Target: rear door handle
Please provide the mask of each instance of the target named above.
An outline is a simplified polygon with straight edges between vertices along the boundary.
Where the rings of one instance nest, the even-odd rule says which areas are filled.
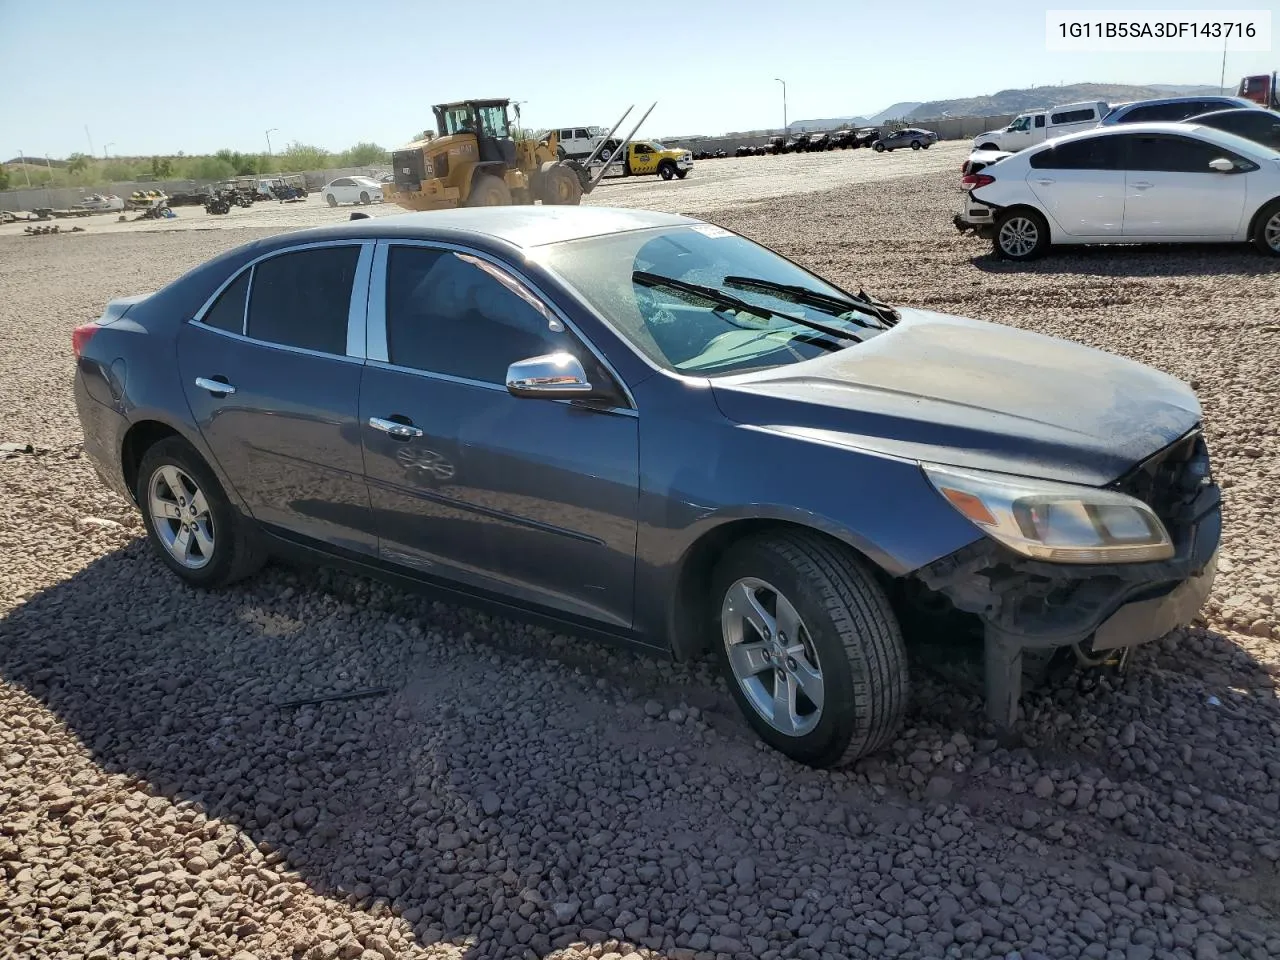
[[[1045,178],[1041,178],[1036,180],[1037,185],[1047,186],[1057,182],[1053,179]]]
[[[230,395],[236,393],[236,388],[228,383],[215,379],[201,377],[197,377],[194,382],[196,386],[209,392],[215,395]]]
[[[1130,184],[1135,188],[1141,190],[1145,190],[1155,185],[1152,182],[1144,181],[1137,181]]]
[[[422,437],[424,433],[422,429],[413,425],[376,417],[370,417],[368,421],[369,426],[387,434],[394,438],[405,440]]]

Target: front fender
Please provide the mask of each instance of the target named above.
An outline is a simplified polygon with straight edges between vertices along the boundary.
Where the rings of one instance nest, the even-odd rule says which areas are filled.
[[[828,534],[848,544],[889,576],[900,577],[974,542],[982,535],[935,491],[915,461],[862,451],[768,429],[735,424],[723,417],[706,382],[678,384],[661,375],[636,387],[641,419],[641,481],[637,543],[636,627],[644,634],[669,635],[670,611],[685,564],[696,554],[695,547],[722,528],[746,520],[791,523]]]

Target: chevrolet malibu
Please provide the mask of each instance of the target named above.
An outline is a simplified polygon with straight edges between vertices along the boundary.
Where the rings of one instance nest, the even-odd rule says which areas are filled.
[[[221,255],[153,293],[111,301],[101,318],[74,330],[75,392],[87,450],[105,482],[139,506],[158,559],[186,584],[214,589],[254,573],[271,554],[298,554],[539,620],[689,658],[714,649],[736,702],[764,741],[808,765],[840,765],[893,738],[909,698],[907,646],[921,623],[945,637],[982,636],[989,715],[1001,725],[1014,720],[1024,666],[1050,649],[1098,661],[1160,636],[1195,615],[1214,577],[1221,514],[1194,395],[1181,381],[1124,358],[1004,326],[887,304],[861,291],[849,292],[735,233],[686,217],[600,207],[469,208],[368,219],[256,241]]]

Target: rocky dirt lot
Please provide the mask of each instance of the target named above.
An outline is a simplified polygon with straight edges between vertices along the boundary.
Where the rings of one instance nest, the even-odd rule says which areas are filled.
[[[1214,248],[1088,251],[1017,267],[990,261],[986,244],[951,229],[959,159],[924,173],[718,210],[710,218],[773,245],[810,266],[892,301],[984,317],[1088,343],[1156,365],[1197,385],[1228,507],[1222,574],[1202,622],[1140,653],[1125,676],[1096,672],[1028,696],[1018,737],[998,743],[982,725],[979,700],[915,664],[915,704],[893,748],[840,773],[803,770],[757,744],[708,664],[680,666],[477,614],[332,572],[275,566],[235,590],[202,594],[180,587],[145,548],[137,515],[100,486],[82,455],[70,386],[70,328],[97,314],[108,297],[153,288],[254,230],[0,239],[0,440],[20,445],[0,463],[0,956],[56,958],[600,958],[1095,957],[1101,960],[1280,956],[1280,622],[1276,613],[1280,267],[1246,250]],[[380,687],[383,695],[293,708],[290,700]],[[685,211],[681,193],[645,201]]]

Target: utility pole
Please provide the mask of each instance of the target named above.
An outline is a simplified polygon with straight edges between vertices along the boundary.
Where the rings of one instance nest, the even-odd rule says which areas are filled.
[[[784,121],[783,134],[785,137],[789,131],[787,119],[786,82],[780,78],[773,78],[782,84]]]
[[[1225,84],[1225,71],[1227,55],[1228,39],[1224,36],[1224,43],[1222,61],[1222,65],[1220,77],[1220,93],[1224,95],[1226,91]]]
[[[19,156],[23,170],[27,188],[31,188],[27,162],[26,161],[25,152],[20,149]]]
[[[84,128],[89,146],[89,156],[93,156],[95,152],[94,149],[93,144],[88,125],[86,124]]]
[[[110,158],[108,156],[108,151],[109,147],[114,145],[114,142],[111,142],[104,145],[104,161]]]
[[[278,132],[278,128],[269,128],[265,133],[268,150],[267,152],[268,156],[273,156],[270,136],[271,132]]]

